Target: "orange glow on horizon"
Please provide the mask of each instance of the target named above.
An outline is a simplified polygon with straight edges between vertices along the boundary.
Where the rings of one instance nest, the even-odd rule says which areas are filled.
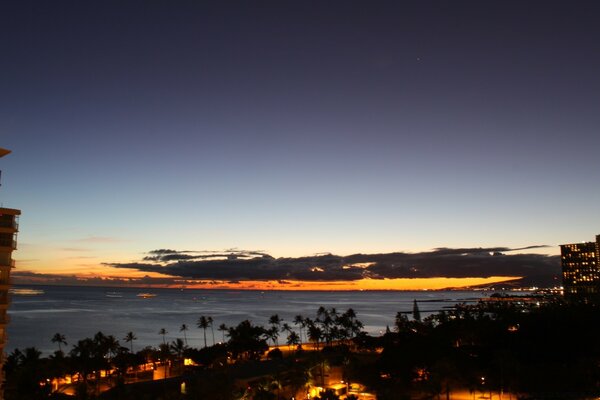
[[[190,283],[182,286],[192,289],[219,289],[264,290],[290,290],[325,291],[372,290],[438,290],[452,288],[470,287],[497,283],[521,278],[519,277],[500,277],[478,278],[439,278],[407,278],[385,279],[364,279],[353,281],[286,281],[283,283],[276,281],[246,281],[237,283],[221,282],[216,282]]]
[[[236,282],[201,280],[191,280],[153,273],[142,273],[125,276],[103,276],[91,274],[73,276],[46,274],[35,277],[15,277],[18,284],[56,284],[79,285],[99,285],[129,287],[207,289],[252,290],[314,291],[342,291],[365,290],[436,290],[462,288],[490,285],[517,279],[521,277],[499,276],[484,278],[473,277],[469,278],[447,278],[443,277],[431,278],[364,279],[353,281],[246,281]]]

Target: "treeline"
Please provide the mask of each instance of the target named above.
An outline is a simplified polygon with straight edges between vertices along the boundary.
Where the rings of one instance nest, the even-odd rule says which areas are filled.
[[[285,343],[290,349],[299,348],[302,342],[311,342],[317,349],[335,342],[348,342],[361,334],[363,326],[352,309],[340,313],[334,308],[319,307],[314,319],[298,315],[288,323],[276,314],[269,317],[268,326],[255,325],[247,319],[234,326],[219,325],[217,329],[221,332],[224,341],[207,347],[207,331],[211,333],[215,344],[214,320],[209,316],[199,316],[196,326],[203,331],[203,348],[196,348],[188,345],[187,334],[189,327],[183,323],[179,329],[183,337],[166,342],[167,331],[162,327],[157,333],[163,340],[157,347],[147,347],[135,352],[134,343],[137,339],[135,332],[128,332],[120,341],[114,336],[98,332],[94,337],[78,340],[67,353],[62,348],[68,345],[66,336],[57,332],[50,340],[59,347],[51,356],[45,358],[37,348],[16,349],[7,357],[4,366],[7,378],[6,389],[6,400],[47,398],[61,396],[53,391],[52,383],[55,378],[73,376],[77,378],[77,398],[96,397],[100,392],[99,384],[103,379],[111,386],[121,386],[127,373],[144,374],[136,369],[143,364],[167,364],[176,368],[183,366],[184,359],[188,358],[205,367],[218,363],[220,367],[236,361],[260,360],[269,349],[269,343],[278,346],[280,337],[284,335]],[[282,353],[278,348],[269,353],[269,358],[282,358]],[[101,378],[103,371],[109,375]]]
[[[112,370],[108,380],[115,389],[99,396],[108,399],[220,399],[224,400],[289,398],[311,386],[325,386],[328,368],[341,368],[344,381],[363,384],[381,400],[420,398],[450,398],[455,391],[468,391],[475,397],[504,394],[504,398],[588,398],[600,395],[600,307],[592,304],[566,304],[559,300],[524,303],[514,300],[462,305],[421,319],[416,302],[411,317],[402,311],[397,314],[394,325],[381,336],[371,336],[363,332],[361,323],[352,309],[342,313],[334,309],[319,308],[314,319],[297,316],[291,321],[284,321],[274,314],[265,327],[246,320],[233,327],[219,326],[223,339],[223,343],[197,348],[186,346],[186,329],[182,329],[183,338],[169,343],[165,340],[166,330],[158,331],[163,340],[159,346],[133,351],[135,336],[132,332],[124,338],[125,347],[112,337],[99,333],[93,338],[79,340],[66,355],[60,347],[51,357],[43,358],[36,349],[15,350],[6,360],[7,400],[47,398],[50,391],[42,382],[68,373],[81,376],[78,395],[81,399],[98,395],[96,374],[103,370]],[[132,390],[117,390],[127,372],[144,363],[166,361],[177,366],[184,358],[191,358],[202,367],[186,374],[187,392],[183,395],[176,386],[151,392],[134,385],[125,385]],[[265,369],[260,378],[243,388],[235,387],[234,382],[244,371]],[[197,325],[204,333],[214,335],[213,322],[207,317],[200,317]],[[289,346],[288,357],[278,349],[269,349],[269,343],[278,344]],[[330,391],[321,395],[321,399],[336,399],[337,395]],[[60,346],[67,344],[59,334],[53,340]],[[312,342],[310,349],[299,347],[300,342]]]
[[[584,398],[600,395],[600,307],[589,304],[566,304],[559,300],[541,303],[498,302],[482,303],[473,306],[461,305],[451,311],[438,313],[423,320],[408,320],[404,314],[397,314],[395,330],[377,338],[362,337],[364,348],[382,348],[381,356],[373,365],[373,373],[364,372],[363,377],[378,392],[378,400],[409,398],[416,393],[437,397],[443,396],[450,397],[454,390],[468,390],[473,394],[490,396],[490,392],[516,395],[520,398]]]

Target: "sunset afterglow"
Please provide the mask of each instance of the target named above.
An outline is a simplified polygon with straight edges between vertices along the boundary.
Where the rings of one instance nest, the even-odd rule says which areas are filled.
[[[309,291],[313,290],[320,291],[384,290],[436,290],[466,288],[493,285],[500,282],[507,282],[520,277],[459,278],[426,278],[404,279],[364,279],[353,281],[298,281],[292,280],[283,282],[277,281],[245,281],[241,282],[184,280],[157,274],[142,276],[134,273],[129,276],[100,276],[91,274],[74,276],[54,275],[50,274],[34,276],[16,274],[15,283],[22,284],[72,284],[106,286],[126,286],[131,287],[204,289],[264,290],[296,291],[300,290]]]

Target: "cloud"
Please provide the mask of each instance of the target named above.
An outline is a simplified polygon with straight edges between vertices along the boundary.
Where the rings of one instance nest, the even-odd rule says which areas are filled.
[[[113,286],[117,287],[124,286],[147,286],[156,285],[173,286],[175,282],[173,278],[159,278],[146,276],[141,278],[111,277],[81,276],[62,274],[56,274],[40,273],[29,271],[15,271],[11,274],[11,278],[15,284],[43,284],[81,286]]]
[[[60,249],[61,251],[72,252],[89,252],[92,250],[88,248],[72,247],[65,247]]]
[[[266,256],[271,257],[267,254],[260,251],[253,251],[233,249],[229,249],[222,252],[212,251],[180,251],[168,249],[159,249],[147,252],[149,255],[144,257],[143,261],[167,262],[185,260],[207,260],[230,259],[245,259]]]
[[[185,279],[193,279],[227,281],[279,281],[284,282],[296,280],[303,281],[353,281],[365,278],[377,279],[392,278],[429,278],[436,277],[459,278],[486,278],[494,276],[518,276],[545,283],[554,281],[560,273],[560,260],[558,256],[552,256],[528,253],[506,254],[518,251],[547,247],[545,246],[529,246],[522,248],[495,247],[483,248],[438,248],[428,252],[412,253],[357,254],[346,256],[340,256],[327,253],[295,258],[275,258],[263,252],[231,249],[223,252],[185,251],[162,249],[150,251],[141,262],[127,263],[104,263],[112,267],[164,274]]]

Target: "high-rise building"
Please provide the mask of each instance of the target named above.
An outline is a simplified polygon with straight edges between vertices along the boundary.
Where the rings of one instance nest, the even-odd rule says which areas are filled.
[[[587,301],[600,299],[600,235],[596,235],[596,242],[586,242],[561,245],[561,253],[564,295],[567,299],[578,299]]]
[[[4,377],[3,365],[4,363],[4,349],[6,341],[6,333],[8,321],[7,311],[9,303],[10,272],[14,266],[14,262],[12,258],[12,253],[17,247],[18,218],[21,212],[15,209],[0,207],[0,380],[3,384],[0,388],[0,400],[4,399],[4,393],[3,389]],[[0,148],[0,158],[10,153],[10,151]]]

